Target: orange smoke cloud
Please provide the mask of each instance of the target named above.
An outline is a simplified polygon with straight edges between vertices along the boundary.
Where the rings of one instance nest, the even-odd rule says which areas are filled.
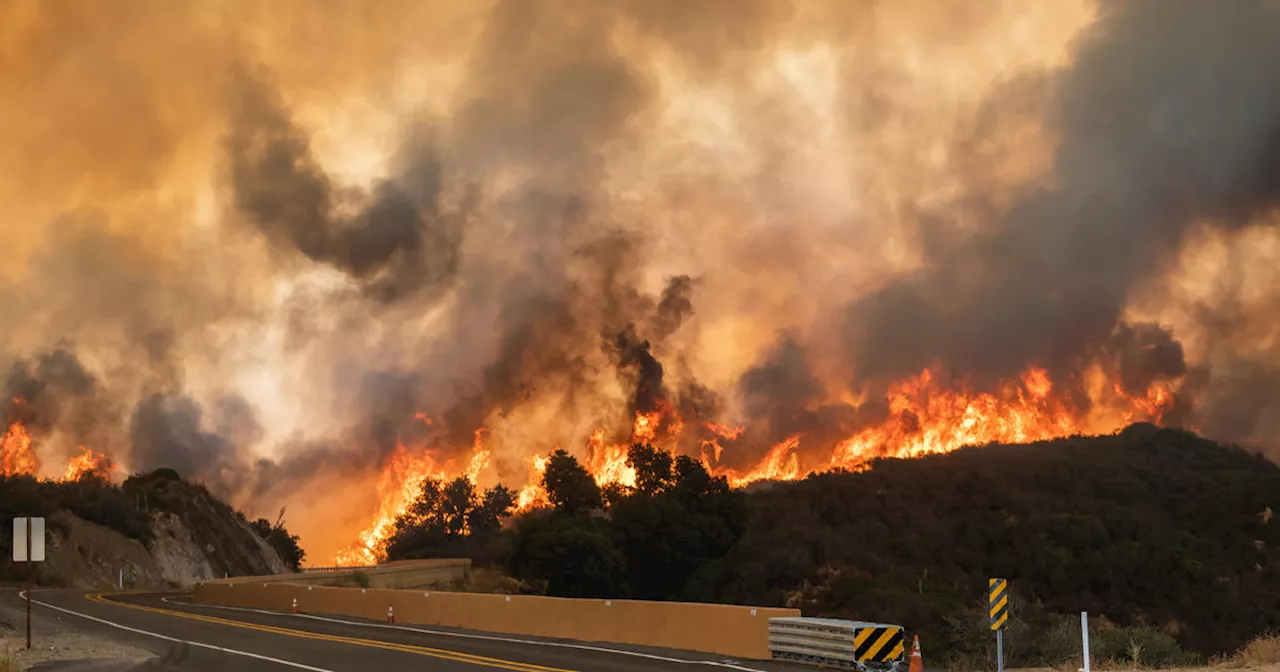
[[[1264,448],[1277,443],[1277,232],[1275,216],[1254,211],[1266,182],[1273,112],[1271,13],[1252,4],[1235,14],[1157,3],[986,3],[977,8],[937,2],[548,0],[331,2],[322,13],[301,2],[114,5],[17,0],[0,6],[0,314],[17,316],[0,335],[0,371],[22,362],[13,395],[40,393],[0,444],[5,473],[33,473],[72,446],[111,447],[122,472],[175,466],[243,509],[273,511],[287,505],[310,556],[370,562],[425,478],[464,476],[477,485],[513,484],[522,510],[545,500],[537,481],[557,446],[573,451],[601,484],[634,484],[625,450],[635,440],[696,458],[737,486],[983,443],[1109,431],[1139,419],[1178,424]],[[1209,43],[1194,38],[1206,24],[1239,39]],[[1224,97],[1216,81],[1255,83]],[[341,491],[342,507],[307,506]]]

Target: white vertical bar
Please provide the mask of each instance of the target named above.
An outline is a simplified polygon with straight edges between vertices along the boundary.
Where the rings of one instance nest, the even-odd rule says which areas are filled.
[[[1084,672],[1090,672],[1091,667],[1090,656],[1088,621],[1087,612],[1081,611],[1081,622],[1083,649],[1083,666]]]
[[[13,562],[24,562],[27,560],[26,551],[26,527],[27,523],[25,517],[16,517],[13,519],[12,554]]]
[[[30,560],[36,562],[41,562],[45,561],[45,520],[43,517],[32,517],[30,520]]]

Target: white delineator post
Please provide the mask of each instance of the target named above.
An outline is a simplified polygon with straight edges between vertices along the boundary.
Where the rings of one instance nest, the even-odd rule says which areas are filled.
[[[1090,672],[1091,667],[1090,656],[1088,622],[1087,612],[1081,611],[1081,618],[1082,643],[1083,647],[1083,668],[1084,672]]]

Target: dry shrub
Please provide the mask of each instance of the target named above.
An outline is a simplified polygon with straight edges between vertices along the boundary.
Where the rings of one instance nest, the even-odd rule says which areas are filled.
[[[1234,654],[1228,657],[1214,661],[1216,666],[1237,668],[1267,665],[1280,663],[1280,635],[1274,634],[1266,634],[1256,637]]]
[[[499,569],[483,567],[472,570],[469,577],[459,588],[465,592],[509,595],[526,593],[528,587],[521,581],[504,573]]]

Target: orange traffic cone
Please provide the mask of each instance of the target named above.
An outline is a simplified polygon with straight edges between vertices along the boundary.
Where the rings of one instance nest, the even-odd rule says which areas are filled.
[[[909,672],[924,672],[924,668],[923,663],[918,635],[914,637],[913,648],[911,654],[909,666]]]
[[[394,624],[395,621],[394,616],[394,607],[389,605],[387,615],[387,624]]]
[[[297,614],[298,612],[298,607],[297,598],[293,598],[292,603],[292,613]]]

